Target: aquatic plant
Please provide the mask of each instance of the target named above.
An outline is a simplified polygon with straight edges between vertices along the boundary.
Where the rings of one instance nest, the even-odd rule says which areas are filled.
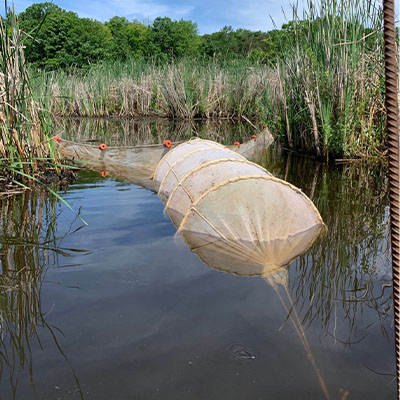
[[[66,116],[114,116],[131,118],[155,116],[176,119],[211,118],[237,119],[244,115],[250,118],[260,120],[268,103],[266,99],[270,70],[263,65],[253,63],[245,59],[221,63],[189,59],[185,59],[175,63],[161,65],[141,60],[129,60],[124,63],[105,63],[94,66],[87,71],[75,70],[34,73],[35,92],[40,98],[45,99],[45,106],[53,115]]]
[[[286,30],[290,31],[290,39],[277,63],[269,65],[246,58],[226,60],[182,59],[165,65],[137,58],[122,62],[107,62],[93,66],[85,71],[74,69],[48,72],[36,70],[34,78],[34,93],[44,101],[43,108],[58,116],[111,116],[131,118],[156,117],[179,119],[211,118],[240,120],[245,118],[264,123],[291,148],[298,149],[324,156],[364,156],[382,154],[385,148],[383,89],[383,52],[380,9],[374,0],[341,0],[314,2],[309,0],[300,18],[296,6],[293,10],[293,21],[289,22]]]
[[[5,183],[13,182],[21,186],[37,178],[45,171],[53,170],[56,174],[55,155],[54,149],[45,132],[44,115],[40,110],[38,102],[34,97],[30,88],[30,79],[24,55],[24,35],[19,28],[17,17],[13,9],[8,11],[6,4],[7,18],[0,17],[0,169],[3,176],[1,180]]]
[[[276,114],[284,133],[285,140],[289,147],[303,150],[325,156],[329,154],[342,155],[368,155],[380,153],[383,149],[384,139],[383,43],[381,30],[382,20],[380,5],[373,0],[364,1],[358,0],[323,0],[318,2],[308,0],[302,17],[299,17],[297,8],[293,7],[293,20],[290,25],[294,33],[294,39],[284,57],[279,61],[277,69],[279,82],[278,104],[280,112]]]

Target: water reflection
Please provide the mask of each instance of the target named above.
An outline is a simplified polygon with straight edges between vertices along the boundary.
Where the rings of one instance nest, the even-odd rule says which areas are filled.
[[[74,141],[81,143],[105,143],[109,146],[132,146],[162,143],[164,139],[169,139],[175,142],[183,140],[187,140],[193,137],[198,137],[205,138],[227,144],[231,144],[237,141],[242,143],[250,139],[251,135],[256,134],[261,130],[261,127],[256,128],[247,123],[241,123],[226,121],[215,121],[211,120],[203,121],[182,121],[156,120],[125,120],[93,119],[88,118],[84,119],[57,119],[55,133],[64,139]]]
[[[257,246],[255,242],[248,242],[245,247],[240,241],[226,240],[200,232],[191,231],[189,235],[184,231],[179,231],[192,251],[205,263],[214,269],[240,276],[259,276],[272,286],[279,298],[304,348],[308,358],[312,364],[325,399],[329,400],[331,397],[324,379],[317,364],[298,314],[288,287],[288,272],[286,264],[308,249],[324,229],[322,222],[313,226],[294,235],[290,235],[285,239],[280,239],[275,241],[263,242]],[[284,296],[280,293],[283,288]]]
[[[65,326],[78,326],[70,332],[80,332],[78,327],[88,315],[93,316],[82,336],[83,344],[70,335],[63,340],[73,346],[81,356],[73,361],[82,363],[80,374],[89,368],[94,378],[86,377],[84,384],[93,391],[100,381],[108,385],[100,389],[109,398],[113,397],[111,380],[126,383],[126,393],[136,391],[137,397],[147,395],[145,379],[163,381],[170,377],[170,367],[166,373],[159,365],[181,366],[175,360],[201,353],[196,347],[205,347],[203,374],[211,370],[219,389],[227,375],[225,366],[218,371],[215,365],[206,361],[214,347],[240,340],[246,342],[255,349],[257,359],[249,365],[250,374],[255,375],[257,368],[270,369],[270,351],[279,345],[280,333],[272,332],[266,337],[271,328],[263,313],[273,315],[271,302],[252,303],[236,292],[242,287],[255,289],[260,279],[234,279],[225,274],[205,274],[204,280],[187,278],[175,286],[167,278],[176,271],[175,257],[184,257],[184,267],[176,273],[183,275],[188,268],[199,269],[199,263],[191,265],[190,253],[179,253],[172,245],[160,252],[151,247],[143,227],[146,223],[163,224],[163,236],[171,235],[172,229],[162,218],[162,211],[155,196],[146,196],[143,190],[137,190],[138,199],[113,187],[110,178],[86,171],[70,193],[72,198],[82,198],[84,218],[91,203],[103,201],[92,212],[92,222],[81,233],[93,228],[91,235],[83,234],[74,243],[88,240],[92,249],[99,249],[106,230],[109,234],[108,258],[106,252],[93,253],[92,266],[102,287],[85,288],[95,300],[87,313],[73,312],[62,316]],[[361,349],[352,361],[343,356],[343,363],[356,370],[361,364],[371,371],[392,374],[390,357],[373,349],[381,334],[392,340],[391,282],[388,233],[388,199],[385,169],[381,166],[346,165],[330,166],[318,163],[308,158],[291,156],[275,149],[258,161],[269,171],[301,188],[317,206],[328,229],[327,234],[319,237],[305,254],[292,261],[288,267],[264,277],[282,300],[284,313],[277,313],[281,322],[291,321],[305,351],[288,355],[286,360],[307,371],[308,356],[316,369],[311,381],[319,382],[323,392],[312,386],[320,397],[348,399],[367,397],[344,389],[337,394],[345,373],[329,376],[333,369],[326,358],[332,355],[342,356],[337,348]],[[58,254],[71,254],[74,249],[64,249],[59,241],[57,202],[40,192],[2,200],[0,220],[1,236],[0,313],[1,317],[0,354],[2,382],[9,380],[12,393],[7,398],[15,398],[20,369],[25,369],[32,382],[42,371],[34,371],[32,344],[44,334],[59,338],[60,332],[48,323],[48,315],[42,309],[42,290],[48,265],[57,265]],[[261,331],[259,343],[249,335],[227,335],[217,341],[209,331],[221,336],[238,315],[237,311],[230,312],[237,307],[252,322],[244,327]],[[369,376],[358,371],[353,387],[367,387],[392,393],[387,381],[362,382]],[[276,364],[279,387],[271,398],[282,398],[287,370],[283,362]],[[112,318],[121,307],[129,315],[126,326]],[[167,385],[166,399],[182,396],[181,388]],[[132,249],[140,236],[140,249],[134,254],[139,260],[137,270],[131,265]],[[222,284],[231,287],[221,294],[215,293],[220,286],[213,283],[216,275],[225,277]],[[78,270],[71,281],[93,281],[93,274],[83,277],[86,271]],[[136,285],[131,277],[131,269],[137,274],[144,273],[146,285]],[[187,344],[186,351],[182,349],[181,339],[192,334],[200,344]],[[305,373],[293,378],[292,385],[301,391]],[[322,341],[323,347],[335,342],[339,345],[332,352],[317,350]],[[267,296],[254,296],[254,301],[268,299],[269,287],[261,285],[261,292]],[[209,315],[218,303],[223,305],[214,322]],[[128,212],[139,205],[141,209],[123,226]],[[126,254],[117,260],[127,262],[118,269],[112,262],[117,254]],[[254,356],[246,349],[238,351],[241,358],[253,360]],[[295,349],[289,344],[290,333],[284,339],[283,352]],[[210,305],[199,304],[198,299],[208,300],[197,293],[210,295]],[[142,367],[152,357],[156,360],[147,371]],[[196,329],[185,328],[185,321],[197,323]],[[169,289],[163,297],[157,297],[161,286]],[[158,330],[153,336],[147,332],[139,336],[146,328]],[[126,338],[129,346],[123,340],[114,342],[114,334]],[[115,295],[122,288],[127,291],[122,299]],[[172,338],[179,336],[179,344],[168,340],[168,332]],[[140,265],[141,255],[154,252],[151,259],[144,257]],[[102,362],[97,359],[99,352],[107,354]],[[122,192],[128,196],[120,204],[115,199],[122,198]],[[102,317],[106,314],[110,320],[108,328]],[[102,207],[113,210],[106,216]],[[101,332],[104,336],[90,336],[94,332]],[[133,232],[129,242],[120,244]],[[163,256],[168,262],[156,264]],[[198,379],[197,375],[190,384],[194,387]],[[193,309],[180,306],[193,303]],[[92,353],[88,350],[90,346],[98,347]],[[0,398],[5,386],[0,384]],[[153,367],[161,376],[153,375]],[[107,269],[103,262],[113,264]],[[116,220],[114,226],[107,218]],[[265,331],[258,327],[265,323]],[[132,375],[139,378],[133,383]],[[359,355],[369,353],[365,359]],[[123,366],[119,360],[125,356]],[[145,275],[144,269],[152,271]],[[219,322],[228,313],[227,319]]]
[[[366,337],[368,328],[361,328],[357,321],[366,309],[372,311],[376,320],[370,323],[370,315],[366,327],[379,322],[384,335],[388,334],[385,322],[391,315],[392,300],[388,219],[388,183],[384,164],[375,165],[355,163],[334,166],[317,162],[311,158],[293,155],[275,146],[265,153],[256,161],[276,176],[298,186],[314,202],[328,228],[328,234],[319,239],[307,253],[293,262],[288,285],[303,324],[312,324],[314,320],[322,324],[325,333],[348,345],[356,343]],[[180,133],[194,128],[183,123],[180,130],[176,126],[161,122],[155,122],[159,137],[155,139],[150,135],[152,123],[118,122],[129,129],[137,129],[137,136],[132,130],[132,135],[123,130],[124,140],[131,136],[142,143],[147,141],[138,132],[147,132],[148,142],[166,137],[165,132],[171,133],[170,129],[174,130],[176,137],[185,138]],[[97,134],[90,124],[95,123],[108,128],[110,124],[100,121],[70,121],[79,127],[74,137],[74,141]],[[220,134],[224,135],[229,129],[229,125],[219,124]],[[338,327],[337,319],[347,322]],[[206,138],[215,139],[215,135],[211,132]],[[114,176],[119,176],[117,171],[111,171]],[[126,175],[121,175],[121,179],[129,179]],[[81,134],[81,128],[87,133]],[[136,140],[128,144],[137,144]],[[165,131],[158,124],[163,124]],[[102,170],[102,177],[107,174]],[[210,130],[210,125],[204,129]]]
[[[205,253],[203,246],[194,246],[193,250],[206,264],[222,271],[242,275],[258,275],[263,277],[275,290],[313,366],[325,399],[330,399],[331,395],[314,357],[306,333],[307,326],[318,324],[325,335],[347,346],[357,345],[373,331],[374,325],[378,324],[383,334],[390,339],[392,332],[387,330],[392,317],[392,302],[388,213],[388,185],[385,168],[382,164],[373,165],[351,164],[333,166],[316,162],[310,158],[287,154],[275,147],[258,162],[275,175],[301,187],[319,209],[328,229],[327,234],[320,236],[307,252],[293,261],[288,268],[276,268],[269,271],[249,270],[253,260],[246,260],[246,255],[227,251],[214,237],[211,241],[200,236],[198,242],[207,243]],[[318,235],[318,230],[311,240],[293,255],[292,259],[306,250]],[[280,254],[286,254],[292,247],[288,241],[286,250],[283,242]],[[349,393],[344,389],[340,398],[347,398]],[[369,365],[363,365],[371,371],[376,372]]]
[[[56,198],[48,196],[45,192],[39,191],[32,193],[27,190],[24,194],[0,200],[0,260],[1,264],[0,277],[0,381],[7,381],[10,391],[6,398],[16,398],[18,381],[21,371],[29,372],[30,385],[34,385],[34,371],[31,344],[34,340],[41,344],[40,335],[46,331],[53,339],[54,344],[58,349],[65,361],[69,364],[68,358],[59,345],[57,337],[61,334],[57,327],[49,324],[46,319],[47,315],[42,309],[41,291],[45,280],[47,265],[57,265],[58,254],[71,255],[72,249],[63,249],[60,245],[61,238],[56,237],[57,225]],[[70,364],[81,398],[82,396],[78,380]]]
[[[320,238],[308,252],[293,263],[291,276],[290,287],[296,306],[304,324],[309,325],[316,321],[322,324],[324,333],[348,345],[358,343],[368,335],[369,328],[375,324],[379,324],[384,335],[388,335],[386,322],[392,319],[392,299],[389,232],[388,185],[385,165],[346,164],[333,166],[317,163],[307,157],[297,157],[277,150],[277,154],[270,153],[262,162],[271,172],[295,184],[301,183],[302,189],[313,201],[319,210],[328,228],[328,235]]]

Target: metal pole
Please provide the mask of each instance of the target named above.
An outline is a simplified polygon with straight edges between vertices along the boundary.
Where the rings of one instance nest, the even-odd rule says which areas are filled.
[[[391,232],[392,258],[393,286],[394,319],[395,331],[396,361],[397,387],[398,398],[400,399],[400,300],[400,227],[399,208],[400,204],[399,185],[399,175],[400,171],[399,154],[399,132],[398,85],[396,53],[396,43],[394,17],[394,0],[383,0],[384,32],[385,72],[385,82],[386,94],[385,101],[387,122],[386,123],[388,146],[388,158],[390,193],[390,210]]]

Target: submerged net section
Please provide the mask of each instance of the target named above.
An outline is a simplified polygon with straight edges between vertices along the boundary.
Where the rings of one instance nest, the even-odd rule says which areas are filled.
[[[160,160],[169,150],[162,145],[149,145],[130,147],[107,147],[102,151],[98,146],[73,142],[59,139],[61,141],[57,144],[57,148],[63,157],[73,160],[77,160],[87,162],[89,167],[117,167],[121,169],[125,168],[130,171],[135,170],[141,176],[145,176],[150,177]]]
[[[294,186],[273,176],[262,167],[249,161],[239,154],[215,142],[197,139],[181,144],[168,152],[160,161],[153,176],[154,185],[166,207],[166,211],[188,245],[205,263],[217,269],[242,275],[266,275],[277,271],[307,249],[314,241],[324,226],[321,216],[309,198]]]

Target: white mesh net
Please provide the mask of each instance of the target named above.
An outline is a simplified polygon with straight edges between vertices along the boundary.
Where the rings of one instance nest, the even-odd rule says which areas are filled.
[[[166,211],[191,250],[210,266],[228,272],[247,275],[265,275],[278,270],[307,249],[319,234],[324,225],[319,213],[309,198],[298,189],[286,182],[274,177],[260,166],[250,162],[240,155],[213,142],[196,139],[178,146],[161,159],[154,175],[154,182],[160,197],[166,206]]]

